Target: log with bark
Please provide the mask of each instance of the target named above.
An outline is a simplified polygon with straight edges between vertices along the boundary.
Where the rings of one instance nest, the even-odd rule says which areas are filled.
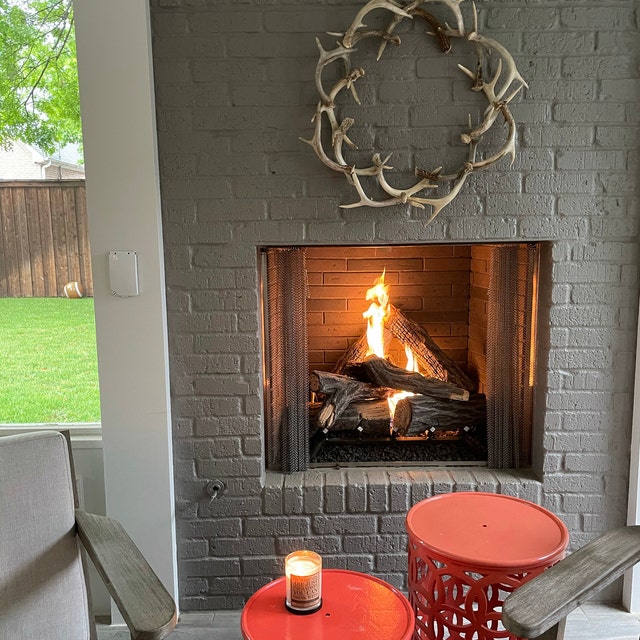
[[[402,436],[418,435],[432,428],[442,430],[480,426],[486,423],[486,395],[477,393],[471,395],[468,401],[463,403],[421,395],[410,396],[398,401],[396,406],[392,424],[393,431]]]
[[[403,312],[393,305],[389,305],[389,313],[384,322],[385,344],[393,337],[411,349],[426,376],[449,382],[473,393],[477,391],[477,385],[437,344],[426,330],[406,316]],[[334,373],[343,374],[351,364],[359,362],[366,358],[368,350],[366,331],[344,353],[334,367]]]
[[[317,418],[319,414],[322,407],[322,403],[318,402],[308,402],[309,420],[309,434],[312,438],[316,432],[320,429]]]
[[[310,376],[310,390],[327,395],[318,414],[317,419],[318,425],[324,429],[332,428],[336,420],[350,404],[363,400],[379,399],[388,396],[392,391],[383,387],[374,385],[349,377],[316,370]]]
[[[375,356],[369,356],[363,361],[349,365],[345,371],[350,377],[372,385],[391,388],[400,391],[408,391],[429,396],[465,402],[469,397],[469,391],[439,379],[426,377],[419,373],[408,371],[394,365],[382,358]]]
[[[386,399],[381,399],[354,403],[348,406],[344,412],[335,420],[332,431],[356,431],[368,437],[376,438],[385,437],[389,437],[391,432],[391,418],[388,403]]]
[[[352,344],[342,355],[335,365],[333,371],[336,374],[343,374],[346,367],[353,362],[358,362],[362,360],[366,357],[368,350],[368,342],[366,332],[361,335],[359,339]]]
[[[473,393],[477,391],[477,384],[467,376],[465,372],[440,348],[426,330],[410,319],[400,310],[390,304],[389,313],[385,320],[385,326],[398,340],[411,349],[420,365],[429,376],[444,380]]]

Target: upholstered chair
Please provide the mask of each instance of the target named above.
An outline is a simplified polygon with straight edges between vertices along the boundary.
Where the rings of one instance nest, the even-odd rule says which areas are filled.
[[[176,623],[177,614],[174,601],[119,523],[112,519],[78,510],[72,459],[67,437],[56,431],[42,431],[28,434],[0,437],[0,638],[11,640],[96,640],[83,548],[93,562],[129,628],[133,640],[159,640],[171,632]]]

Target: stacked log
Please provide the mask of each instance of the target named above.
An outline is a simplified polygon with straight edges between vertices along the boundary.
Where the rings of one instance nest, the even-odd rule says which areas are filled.
[[[352,363],[361,361],[365,359],[369,348],[366,333],[363,333],[358,340],[351,345],[343,354],[334,367],[333,373],[338,374],[343,374],[346,367]]]
[[[375,356],[369,356],[366,360],[348,366],[345,371],[351,378],[382,387],[387,387],[396,390],[406,391],[429,396],[461,401],[469,400],[469,391],[436,378],[426,377],[419,373],[408,371],[394,365],[382,358]]]
[[[454,430],[466,427],[476,427],[486,423],[486,395],[477,393],[472,395],[467,402],[454,402],[450,400],[422,395],[415,395],[399,400],[396,406],[393,419],[393,431],[401,436],[413,436],[434,430]]]
[[[381,438],[388,438],[391,434],[391,417],[388,403],[386,399],[368,400],[353,403],[347,407],[331,426],[330,430],[336,432],[353,432],[354,437]],[[310,436],[314,436],[317,431],[321,429],[318,419],[323,403],[311,403],[309,407],[310,427]],[[325,434],[329,431],[327,427]]]
[[[350,405],[335,422],[333,426],[333,430],[340,431],[352,431],[374,438],[390,437],[391,433],[391,417],[388,403],[386,399],[369,401],[357,402]]]
[[[486,421],[486,397],[477,393],[477,384],[437,345],[428,332],[393,305],[389,305],[389,313],[385,320],[385,342],[395,338],[411,349],[424,374],[405,370],[380,357],[369,355],[366,333],[353,343],[336,364],[333,372],[313,371],[310,377],[310,390],[325,397],[322,404],[313,410],[311,417],[312,429],[333,430],[358,430],[371,436],[388,435],[391,429],[396,435],[411,437],[428,433],[433,430],[452,431],[483,425]],[[392,424],[387,399],[399,391],[414,393],[398,402]]]
[[[340,417],[348,406],[358,401],[384,398],[395,392],[393,390],[369,384],[351,377],[320,371],[313,371],[310,377],[310,389],[315,393],[323,393],[326,397],[316,418],[318,424],[321,428],[326,429],[333,427],[338,417]]]
[[[477,391],[477,385],[435,342],[428,332],[409,318],[400,310],[389,304],[389,314],[385,319],[385,334],[396,338],[403,344],[408,346],[414,354],[423,371],[430,377],[449,382],[472,393]],[[368,350],[367,336],[364,332],[358,340],[349,347],[335,365],[334,373],[343,374],[348,367],[354,363],[362,362],[366,358]]]
[[[385,319],[385,327],[401,342],[411,349],[422,368],[432,376],[473,392],[477,392],[477,384],[467,376],[465,372],[440,348],[425,329],[410,319],[401,311],[392,305],[389,305],[389,314]]]

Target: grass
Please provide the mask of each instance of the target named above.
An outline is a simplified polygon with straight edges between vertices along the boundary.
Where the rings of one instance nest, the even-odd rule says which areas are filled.
[[[93,299],[41,298],[0,298],[0,423],[43,423],[100,422],[100,411]]]

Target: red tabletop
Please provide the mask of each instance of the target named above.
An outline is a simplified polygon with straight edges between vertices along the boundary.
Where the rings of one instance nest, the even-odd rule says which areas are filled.
[[[505,495],[477,492],[454,492],[426,499],[411,508],[406,519],[407,531],[413,542],[424,546],[430,555],[461,564],[476,567],[523,570],[529,567],[552,564],[563,556],[569,539],[568,530],[562,521],[548,510],[525,500]]]
[[[257,591],[247,602],[241,615],[241,627],[244,640],[409,640],[414,630],[414,615],[409,603],[402,593],[391,585],[375,577],[349,570],[327,569],[322,571],[322,606],[316,613],[301,615],[289,612],[285,607],[285,578],[281,577],[269,583]]]

